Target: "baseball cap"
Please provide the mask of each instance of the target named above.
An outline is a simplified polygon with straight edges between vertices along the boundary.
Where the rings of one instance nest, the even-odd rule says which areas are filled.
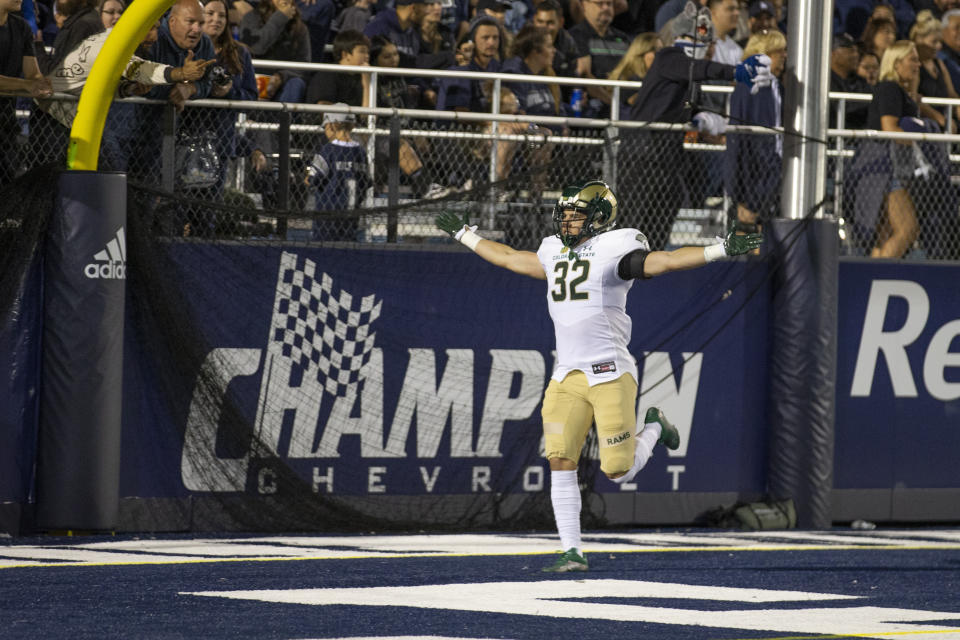
[[[834,35],[832,42],[832,49],[852,47],[857,47],[858,45],[857,41],[849,34],[844,32],[844,33]]]
[[[773,17],[775,14],[773,7],[771,3],[765,0],[755,0],[750,3],[748,10],[749,17],[755,17],[762,13],[766,13]]]
[[[487,9],[497,12],[504,12],[511,8],[510,3],[498,1],[499,0],[479,0],[476,6],[477,12]]]
[[[338,123],[342,122],[353,123],[355,122],[355,117],[353,113],[335,112],[326,112],[323,116],[322,124],[325,125],[329,123]],[[333,106],[344,107],[349,107],[346,103],[339,102],[334,104]]]

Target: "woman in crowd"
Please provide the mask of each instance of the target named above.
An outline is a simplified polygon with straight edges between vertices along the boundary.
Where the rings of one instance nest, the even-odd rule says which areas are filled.
[[[213,42],[217,60],[213,73],[214,86],[212,93],[215,97],[236,100],[257,100],[258,92],[251,54],[248,48],[234,40],[228,28],[226,0],[208,0],[204,6],[204,32]]]
[[[125,9],[125,3],[121,0],[100,0],[97,9],[100,16],[104,29],[110,29],[117,23]]]
[[[240,41],[248,46],[253,57],[261,59],[301,62],[311,62],[311,54],[309,33],[305,24],[302,20],[294,0],[260,0],[255,10],[249,12],[243,16],[240,26]],[[274,72],[267,89],[267,98],[281,102],[302,102],[306,91],[306,83],[299,73],[289,70]]]
[[[910,249],[918,235],[917,214],[909,191],[915,167],[912,141],[894,140],[865,140],[858,148],[849,175],[848,191],[854,198],[854,220],[858,241],[868,249],[873,257],[901,257]],[[887,49],[881,62],[880,80],[875,89],[868,113],[868,128],[889,132],[902,132],[904,124],[911,125],[917,122],[919,96],[915,90],[919,81],[920,57],[913,42],[904,40],[896,42]]]
[[[882,60],[885,50],[896,41],[897,35],[896,23],[889,19],[881,17],[876,17],[869,20],[861,37],[865,50],[873,52],[877,56],[878,60]]]
[[[657,32],[646,32],[639,35],[632,41],[628,49],[620,61],[609,74],[608,79],[622,81],[641,81],[645,76],[657,52],[664,47]],[[623,119],[635,101],[637,92],[621,88],[620,94],[621,105],[620,114]]]
[[[455,63],[456,38],[452,31],[441,21],[443,9],[443,5],[438,2],[424,3],[424,9],[420,16],[420,21],[417,26],[420,36],[420,48],[417,56],[416,67],[424,69],[446,69]],[[436,79],[425,78],[421,79],[407,78],[420,88],[420,102],[424,108],[435,108],[438,84]]]
[[[420,40],[420,56],[418,56],[418,68],[444,69],[452,64],[456,38],[454,33],[445,25],[441,21],[443,9],[443,4],[439,2],[432,2],[424,5],[424,10],[419,24]]]
[[[730,132],[727,136],[727,145],[725,153],[725,187],[736,208],[734,217],[738,231],[746,233],[758,233],[763,225],[778,209],[781,180],[782,150],[782,135],[745,134]],[[765,31],[750,36],[743,53],[743,60],[757,54],[766,54],[771,60],[770,71],[776,77],[770,86],[761,88],[752,96],[750,87],[737,83],[730,101],[730,123],[776,127],[782,127],[782,92],[779,79],[783,72],[786,59],[786,40],[783,34],[776,30]]]
[[[921,62],[919,74],[918,92],[922,97],[933,98],[959,98],[944,61],[936,56],[942,47],[942,26],[940,21],[935,19],[929,9],[919,12],[916,22],[910,31],[910,38],[916,46]],[[946,107],[934,107],[920,103],[921,114],[934,120],[942,130],[946,130]],[[960,112],[954,114],[960,117]]]

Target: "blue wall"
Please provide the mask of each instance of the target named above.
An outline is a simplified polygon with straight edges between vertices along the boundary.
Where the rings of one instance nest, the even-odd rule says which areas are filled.
[[[543,491],[545,480],[537,450],[540,437],[539,399],[552,367],[553,330],[545,309],[545,284],[492,267],[466,252],[439,252],[243,247],[174,242],[170,247],[174,281],[182,283],[182,310],[202,331],[203,346],[186,368],[169,375],[171,345],[159,340],[154,327],[131,309],[126,330],[122,496],[174,497],[215,492],[263,492],[270,479],[258,457],[226,438],[228,417],[190,414],[199,368],[219,363],[227,393],[247,425],[309,483],[319,476],[318,490],[348,495]],[[836,489],[931,488],[960,487],[960,355],[956,334],[960,333],[960,271],[956,266],[854,261],[841,263],[835,482]],[[661,382],[641,398],[640,407],[662,405],[683,433],[684,447],[668,456],[659,452],[637,480],[640,492],[763,492],[768,306],[765,264],[743,260],[637,282],[628,299],[635,332],[631,348],[640,362],[642,390]],[[273,338],[281,260],[331,278],[333,295],[372,296],[380,314],[368,324],[375,335],[364,382],[353,385],[357,398],[321,392],[303,396],[271,432],[257,406],[282,400],[290,385],[267,376],[281,365]],[[0,500],[27,501],[35,428],[39,284],[35,285],[0,332],[6,379],[0,389]],[[203,465],[221,465],[224,474],[196,474]],[[598,492],[619,491],[610,483],[596,482]],[[677,369],[673,376],[662,375],[667,360]],[[310,444],[295,441],[306,432]],[[193,443],[184,454],[184,437]]]

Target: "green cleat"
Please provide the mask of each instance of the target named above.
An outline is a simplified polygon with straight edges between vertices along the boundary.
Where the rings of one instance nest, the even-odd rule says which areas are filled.
[[[577,553],[576,549],[572,548],[561,554],[557,560],[551,565],[542,569],[543,572],[550,572],[559,573],[577,571],[588,571],[588,563],[584,556]]]
[[[675,427],[668,421],[662,411],[656,407],[652,407],[648,409],[645,418],[645,424],[656,422],[661,425],[661,435],[657,443],[662,444],[671,450],[677,450],[680,444],[680,438],[679,433]]]

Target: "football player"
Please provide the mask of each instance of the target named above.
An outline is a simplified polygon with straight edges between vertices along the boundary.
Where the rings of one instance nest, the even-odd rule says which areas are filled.
[[[646,237],[635,228],[617,229],[618,200],[605,182],[593,181],[564,188],[553,213],[556,235],[543,239],[536,254],[482,238],[466,220],[451,212],[437,216],[436,225],[489,262],[515,272],[548,282],[548,308],[555,327],[557,362],[544,396],[542,411],[545,451],[551,471],[551,500],[561,544],[561,555],[545,572],[587,571],[588,564],[581,550],[580,521],[581,497],[577,480],[577,464],[588,430],[596,422],[602,472],[615,483],[630,482],[650,457],[658,442],[673,450],[679,447],[679,434],[657,407],[648,408],[642,428],[636,428],[637,364],[627,347],[633,324],[625,309],[627,293],[635,280],[702,266],[712,261],[749,252],[763,243],[760,234],[735,235],[732,231],[722,243],[704,247],[685,247],[670,251],[651,251]]]

